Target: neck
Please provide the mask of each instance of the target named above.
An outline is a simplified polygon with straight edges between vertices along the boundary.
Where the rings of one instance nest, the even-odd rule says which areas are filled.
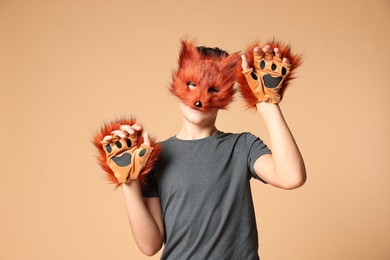
[[[175,136],[179,139],[188,140],[193,140],[200,139],[212,136],[218,132],[218,130],[214,124],[207,126],[201,126],[185,121],[184,121],[181,129],[177,135]]]

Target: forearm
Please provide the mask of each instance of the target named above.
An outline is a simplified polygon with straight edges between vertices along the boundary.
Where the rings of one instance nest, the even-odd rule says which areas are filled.
[[[153,208],[148,208],[141,193],[141,189],[139,181],[135,180],[127,184],[122,184],[122,190],[124,195],[128,217],[133,236],[139,248],[144,254],[148,255],[152,255],[159,251],[162,245],[164,233],[161,221],[155,219],[156,217],[160,217],[158,213],[154,212],[156,216],[154,217],[152,212]]]
[[[281,186],[287,188],[296,188],[304,184],[306,180],[306,172],[304,162],[298,147],[278,105],[265,102],[261,102],[257,104],[257,108],[263,118],[269,134],[272,149],[273,167],[273,173],[278,182],[282,184]]]

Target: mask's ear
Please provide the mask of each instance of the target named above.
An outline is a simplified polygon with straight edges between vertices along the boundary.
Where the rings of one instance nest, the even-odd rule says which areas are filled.
[[[234,75],[237,66],[240,65],[241,59],[241,58],[238,52],[236,53],[231,54],[226,58],[224,58],[222,62],[219,63],[219,65],[220,73],[223,75]]]
[[[178,64],[179,64],[179,68],[183,67],[189,61],[191,62],[199,60],[201,57],[194,44],[194,43],[188,40],[181,40],[181,47]]]

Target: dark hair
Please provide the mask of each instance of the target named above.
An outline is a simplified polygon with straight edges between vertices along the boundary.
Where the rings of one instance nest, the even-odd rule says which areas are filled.
[[[229,56],[229,53],[217,47],[214,48],[202,46],[198,46],[196,47],[198,51],[199,52],[203,55],[207,57],[225,57]]]

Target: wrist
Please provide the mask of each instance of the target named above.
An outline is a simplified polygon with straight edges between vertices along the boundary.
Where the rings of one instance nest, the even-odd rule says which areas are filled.
[[[267,102],[261,102],[256,105],[257,107],[257,109],[261,115],[261,116],[267,125],[270,123],[283,119],[283,117],[282,113],[278,104],[271,103]]]
[[[134,179],[136,180],[131,180],[131,181],[127,183],[123,183],[122,182],[121,187],[123,191],[123,192],[130,193],[139,193],[140,191],[140,183],[138,179]]]
[[[256,104],[257,110],[262,114],[274,111],[278,111],[280,110],[279,105],[274,103],[262,101]]]

